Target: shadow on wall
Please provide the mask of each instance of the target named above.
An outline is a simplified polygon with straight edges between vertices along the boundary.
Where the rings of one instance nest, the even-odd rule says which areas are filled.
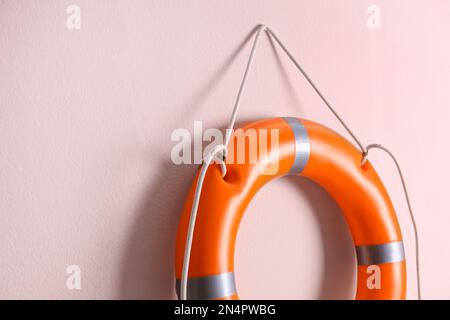
[[[193,166],[176,166],[168,159],[161,159],[159,176],[152,180],[144,201],[135,214],[136,220],[130,232],[130,236],[126,245],[122,270],[119,297],[123,299],[169,299],[176,298],[174,287],[174,269],[175,237],[180,214],[184,205],[184,201],[196,171]],[[186,113],[191,113],[202,104],[205,98],[219,83],[223,76],[243,49],[251,39],[257,28],[257,26],[250,31],[206,83],[201,90],[195,93],[193,98],[188,101],[185,107]],[[175,123],[174,128],[179,127]]]
[[[231,53],[228,57],[220,66],[216,72],[207,80],[205,85],[194,95],[194,98],[189,101],[186,105],[186,116],[191,114],[202,105],[205,99],[218,84],[227,71],[238,56],[241,52],[246,46],[252,38],[256,31],[257,31],[258,27],[254,27],[244,38],[239,44]]]
[[[168,159],[161,164],[158,178],[152,180],[152,184],[148,189],[145,199],[135,215],[136,219],[129,233],[130,237],[127,244],[122,269],[120,293],[120,299],[175,299],[174,263],[176,231],[184,202],[196,171],[193,166],[176,166]]]
[[[176,166],[168,159],[161,159],[159,175],[153,179],[143,202],[135,214],[136,220],[129,231],[130,236],[126,245],[122,264],[119,298],[124,299],[175,299],[174,259],[176,230],[186,195],[195,175],[197,166]],[[340,256],[341,248],[345,246],[349,239],[344,239],[343,233],[346,229],[335,225],[340,218],[340,211],[332,201],[324,201],[327,196],[321,188],[313,187],[302,179],[292,179],[292,182],[306,193],[321,227],[324,247],[325,263],[322,289],[318,299],[347,299],[351,294],[353,283],[351,279],[354,273],[350,274],[348,270],[353,270],[354,259]],[[239,53],[252,38],[255,28],[250,33],[230,56],[214,76],[186,107],[191,112],[218,83],[223,74],[227,70]],[[287,88],[294,105],[298,105],[298,101],[290,84]],[[283,69],[277,53],[272,43],[277,64]],[[282,69],[282,76],[285,82],[289,82],[286,72]]]
[[[324,262],[323,265],[322,282],[317,299],[325,299],[329,300],[354,299],[356,290],[356,258],[354,250],[354,244],[348,227],[340,209],[336,203],[327,192],[314,182],[306,178],[293,176],[288,176],[287,179],[306,196],[305,198],[310,206],[319,226],[322,240],[322,249]]]
[[[161,166],[160,174],[149,189],[146,199],[138,211],[136,220],[130,234],[123,263],[120,295],[120,299],[176,299],[174,288],[175,283],[174,276],[175,237],[180,215],[184,204],[184,200],[197,170],[192,166],[176,166],[166,160]],[[293,185],[306,195],[321,231],[324,260],[322,283],[317,299],[350,299],[354,297],[355,277],[355,258],[352,250],[353,244],[348,229],[338,207],[326,192],[313,182],[299,177],[286,177]]]

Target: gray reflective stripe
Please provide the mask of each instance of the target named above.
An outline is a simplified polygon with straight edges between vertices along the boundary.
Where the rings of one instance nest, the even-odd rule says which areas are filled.
[[[222,274],[188,279],[187,291],[187,298],[190,300],[204,300],[228,297],[236,294],[236,289],[234,275],[233,271],[228,273],[224,273]],[[179,298],[180,296],[180,280],[177,279],[176,284],[176,291]]]
[[[290,170],[289,174],[297,174],[301,173],[304,169],[309,159],[310,153],[310,143],[307,130],[298,118],[292,117],[282,117],[288,123],[292,130],[294,134],[295,140],[295,157],[294,162]]]
[[[373,265],[386,263],[390,263],[402,261],[405,259],[404,247],[402,241],[398,241],[379,245],[361,246],[356,246],[356,249],[358,265]]]

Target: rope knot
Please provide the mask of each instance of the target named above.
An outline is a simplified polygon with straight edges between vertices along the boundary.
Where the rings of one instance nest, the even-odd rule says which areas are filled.
[[[367,148],[365,148],[362,150],[362,154],[361,165],[362,166],[366,163],[369,151]]]

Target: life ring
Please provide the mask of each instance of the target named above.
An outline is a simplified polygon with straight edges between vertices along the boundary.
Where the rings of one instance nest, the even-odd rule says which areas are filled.
[[[275,178],[291,174],[307,177],[319,184],[333,197],[340,207],[349,226],[356,249],[357,263],[357,282],[356,299],[406,299],[406,264],[401,232],[394,209],[385,187],[371,164],[367,161],[361,165],[361,153],[346,139],[332,130],[314,122],[291,117],[267,119],[255,122],[243,127],[244,132],[251,128],[257,131],[279,129],[279,147],[277,151],[279,166],[277,174],[271,175],[262,174],[261,161],[254,164],[227,164],[227,176],[222,177],[219,165],[213,164],[205,177],[192,245],[187,294],[188,299],[238,299],[234,275],[234,254],[236,238],[241,219],[248,204],[259,189],[266,183]],[[197,176],[189,193],[177,232],[175,267],[178,293],[182,271],[185,243]],[[263,156],[269,158],[273,157],[274,149],[269,146]]]

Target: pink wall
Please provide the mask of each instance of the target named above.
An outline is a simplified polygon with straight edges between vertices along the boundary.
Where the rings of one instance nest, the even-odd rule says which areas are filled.
[[[173,266],[174,238],[181,207],[197,166],[176,166],[170,163],[171,131],[182,126],[192,130],[194,120],[204,120],[206,127],[225,127],[250,48],[248,36],[257,23],[268,23],[279,35],[365,143],[380,142],[392,148],[403,165],[421,233],[423,297],[427,298],[450,299],[450,254],[448,189],[450,152],[448,146],[450,110],[450,46],[448,42],[450,3],[444,0],[424,1],[260,1],[86,1],[0,1],[0,298],[174,298]],[[242,298],[286,298],[293,299],[350,298],[354,295],[355,261],[351,238],[337,206],[325,192],[307,180],[288,178],[274,182],[261,191],[248,209],[238,237],[236,274]],[[293,115],[315,120],[344,133],[340,126],[278,48],[273,48],[264,36],[244,98],[240,120],[252,120],[268,116]],[[413,231],[394,166],[385,155],[375,151],[370,155],[392,196],[404,232],[409,270],[408,299],[416,298]],[[375,2],[382,10],[381,30],[368,30],[366,8]],[[66,289],[67,265],[81,266],[82,290]],[[81,9],[81,30],[66,29],[67,5],[76,3]]]

